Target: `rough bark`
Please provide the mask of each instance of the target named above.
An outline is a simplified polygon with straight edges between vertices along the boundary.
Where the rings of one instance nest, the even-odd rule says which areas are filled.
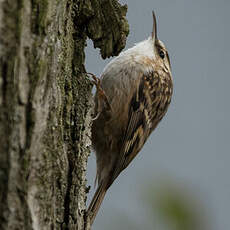
[[[93,40],[95,47],[100,48],[102,57],[104,58],[118,54],[125,45],[126,37],[128,33],[128,26],[125,16],[127,8],[123,7],[115,0],[21,0],[0,0],[0,229],[84,229],[85,204],[87,191],[86,184],[86,170],[87,160],[90,150],[91,100],[91,84],[85,73],[84,65],[85,57],[84,51],[87,36]]]

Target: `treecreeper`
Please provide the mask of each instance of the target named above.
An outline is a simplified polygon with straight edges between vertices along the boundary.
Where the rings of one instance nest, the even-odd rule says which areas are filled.
[[[121,53],[110,62],[105,68],[100,79],[94,77],[94,82],[97,89],[95,96],[95,115],[92,126],[92,143],[96,154],[97,170],[96,180],[98,184],[97,189],[87,211],[87,215],[90,219],[90,224],[92,225],[106,193],[108,189],[119,175],[130,163],[140,151],[149,136],[159,123],[166,113],[171,100],[173,89],[171,67],[168,52],[163,42],[158,39],[156,17],[153,11],[153,28],[151,36],[147,39],[137,44],[133,47]]]

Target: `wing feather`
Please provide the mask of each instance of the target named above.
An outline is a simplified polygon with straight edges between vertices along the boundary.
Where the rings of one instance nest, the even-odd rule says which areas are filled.
[[[119,162],[116,162],[111,183],[113,182],[123,169],[125,169],[128,165],[134,158],[140,150],[151,132],[151,126],[152,128],[151,120],[149,120],[150,116],[149,114],[152,106],[152,100],[149,89],[148,85],[146,83],[146,76],[143,74],[141,77],[139,86],[133,96],[130,103],[129,113],[129,117],[127,127],[122,140],[119,157],[117,158]],[[153,71],[152,73],[149,73],[151,77],[154,77]]]
[[[155,128],[166,112],[169,104],[171,100],[172,92],[172,83],[171,79],[169,75],[162,79],[157,72],[153,71],[146,74],[142,74],[139,86],[131,99],[130,104],[127,127],[123,137],[121,145],[120,152],[117,158],[117,162],[114,166],[113,172],[110,184],[111,185],[124,168],[125,169],[129,164],[135,157],[141,149],[146,141],[148,137]]]

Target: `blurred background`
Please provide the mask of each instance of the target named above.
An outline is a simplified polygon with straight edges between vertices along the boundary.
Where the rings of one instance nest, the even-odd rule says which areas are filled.
[[[158,21],[158,36],[167,46],[171,60],[174,83],[174,93],[172,103],[166,116],[152,134],[139,154],[130,165],[119,177],[108,191],[104,201],[93,226],[94,230],[118,229],[175,230],[199,229],[220,230],[230,229],[230,119],[230,76],[229,72],[230,60],[230,13],[230,0],[224,0],[151,0],[136,0],[126,1],[119,1],[128,5],[128,12],[127,16],[130,27],[130,32],[127,42],[126,49],[132,47],[135,43],[143,40],[150,36],[152,29],[152,9],[156,13]],[[89,41],[86,50],[86,67],[88,72],[92,72],[99,76],[105,66],[110,60],[101,60],[99,51],[94,49],[91,41]],[[93,186],[96,168],[95,155],[92,153],[89,159],[88,170],[88,183],[91,187],[88,203],[90,201],[94,192]]]

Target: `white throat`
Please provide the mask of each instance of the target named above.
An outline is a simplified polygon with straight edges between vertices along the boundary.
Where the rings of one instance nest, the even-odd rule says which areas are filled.
[[[144,56],[143,55],[150,58],[151,59],[155,59],[154,45],[151,37],[149,37],[149,38],[136,44],[135,45],[134,47],[130,48],[127,50],[123,52],[118,56],[121,56],[132,55],[136,57],[140,56]]]

